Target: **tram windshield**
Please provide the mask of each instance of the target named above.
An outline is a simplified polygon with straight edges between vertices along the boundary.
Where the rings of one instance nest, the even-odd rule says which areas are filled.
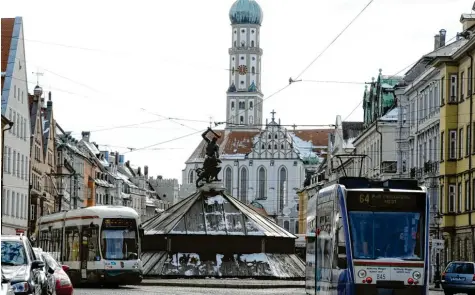
[[[135,220],[130,220],[134,222],[124,222],[116,220],[105,220],[101,232],[101,247],[103,258],[110,260],[132,260],[138,258],[138,238],[137,231],[135,227]]]
[[[414,212],[383,212],[361,211],[351,211],[349,215],[351,233],[351,237],[353,248],[353,257],[357,259],[368,259],[395,258],[405,260],[423,260],[423,238],[422,240],[423,223],[420,213]]]

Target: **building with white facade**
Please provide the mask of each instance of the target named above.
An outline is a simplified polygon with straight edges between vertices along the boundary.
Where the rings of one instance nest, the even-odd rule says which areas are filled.
[[[4,171],[2,182],[2,234],[15,234],[27,231],[28,219],[29,172],[30,154],[30,116],[28,102],[28,90],[23,29],[23,21],[21,17],[1,19],[2,51],[1,62],[1,108],[2,114],[15,124],[5,135],[3,144],[5,153],[3,167]]]
[[[260,32],[263,14],[258,3],[252,0],[237,0],[232,6],[229,13],[231,24],[231,47],[228,52],[230,69],[229,82],[226,99],[226,129],[214,131],[221,136],[218,141],[222,168],[219,176],[229,193],[245,203],[254,205],[267,215],[273,217],[279,225],[293,233],[298,233],[298,197],[297,192],[302,186],[310,169],[314,169],[322,159],[320,155],[327,148],[328,134],[332,131],[325,129],[297,130],[288,130],[281,125],[274,112],[270,121],[263,125],[263,95],[261,89],[261,76],[262,72],[261,61],[263,51],[260,47]],[[187,161],[182,175],[183,179],[180,195],[186,197],[196,192],[196,174],[195,169],[201,167],[204,161],[204,151],[207,143],[202,141]]]

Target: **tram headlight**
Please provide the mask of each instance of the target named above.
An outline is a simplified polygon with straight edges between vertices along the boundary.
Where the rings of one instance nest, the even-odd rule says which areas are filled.
[[[359,270],[358,273],[357,272],[359,278],[363,278],[366,277],[366,271],[364,270]]]
[[[414,271],[412,275],[414,279],[419,280],[421,277],[421,273],[418,271]]]

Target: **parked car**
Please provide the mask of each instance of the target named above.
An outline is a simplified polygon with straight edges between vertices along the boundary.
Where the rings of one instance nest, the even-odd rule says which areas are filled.
[[[25,294],[46,295],[44,285],[47,281],[42,281],[42,274],[45,263],[35,257],[33,249],[28,239],[24,235],[14,236],[1,235],[1,261],[2,273],[10,283],[15,294]]]
[[[11,285],[9,280],[2,274],[2,280],[1,284],[0,295],[14,295],[13,289]]]
[[[444,272],[442,273],[441,280],[442,285],[445,295],[451,295],[459,293],[465,293],[470,295],[475,294],[475,262],[459,261],[453,261],[448,264]]]
[[[74,291],[72,283],[69,277],[66,272],[70,268],[66,265],[61,265],[54,259],[50,253],[44,252],[40,253],[45,264],[46,273],[48,284],[48,290],[49,294],[64,295],[73,295]]]

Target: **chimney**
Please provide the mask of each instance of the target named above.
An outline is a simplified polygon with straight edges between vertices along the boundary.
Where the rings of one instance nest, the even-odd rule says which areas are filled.
[[[90,132],[88,131],[84,131],[80,134],[82,134],[82,140],[86,142],[89,142],[90,136]]]
[[[119,154],[116,150],[115,155],[115,164],[118,165],[119,163]]]
[[[147,179],[148,177],[148,166],[144,166],[144,175]]]
[[[439,48],[442,47],[443,47],[447,44],[445,44],[446,40],[446,31],[445,29],[441,29],[439,32],[440,36],[440,44]]]
[[[137,169],[137,172],[138,176],[141,176],[141,169],[140,165]]]
[[[130,167],[130,161],[129,160],[125,162],[125,166],[127,167]]]
[[[437,50],[440,46],[440,36],[438,33],[436,36],[435,34],[434,41],[434,50]]]

